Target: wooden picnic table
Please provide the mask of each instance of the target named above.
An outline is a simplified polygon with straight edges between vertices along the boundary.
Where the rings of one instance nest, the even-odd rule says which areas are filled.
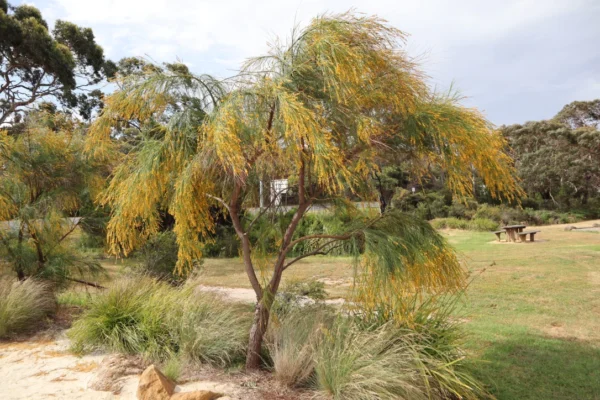
[[[526,225],[509,225],[507,226],[503,226],[502,229],[506,231],[507,241],[508,242],[516,242],[520,241],[518,234],[518,233],[523,231],[526,227]]]

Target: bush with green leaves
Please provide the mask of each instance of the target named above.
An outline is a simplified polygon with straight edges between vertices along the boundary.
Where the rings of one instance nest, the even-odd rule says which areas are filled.
[[[205,244],[204,250],[207,257],[211,257],[218,258],[218,257],[227,258],[235,257],[239,256],[239,240],[232,226],[225,224],[220,224],[215,227],[215,231],[212,237],[213,241]]]
[[[37,326],[49,315],[56,309],[56,300],[49,284],[32,279],[28,279],[24,281],[18,281],[10,279],[0,279],[0,338],[5,338],[11,335],[29,331]]]
[[[313,279],[308,281],[294,280],[287,282],[276,296],[271,312],[275,315],[281,318],[298,310],[302,309],[307,312],[317,312],[328,308],[323,301],[328,297],[324,287],[324,283]]]
[[[500,223],[496,221],[485,218],[475,218],[468,222],[468,229],[475,231],[494,231],[499,229]]]
[[[141,354],[146,358],[153,361],[166,361],[176,357],[194,362],[200,362],[223,366],[229,365],[243,359],[247,342],[247,332],[250,322],[251,313],[247,307],[225,303],[213,295],[199,292],[192,287],[174,287],[166,283],[148,278],[120,280],[106,291],[92,298],[88,304],[87,309],[73,325],[68,334],[72,341],[74,350],[84,352],[100,349],[126,353]]]
[[[461,229],[465,230],[469,229],[469,221],[452,217],[448,218],[443,218],[435,219],[431,221],[432,226],[436,229]]]
[[[177,273],[176,268],[178,248],[175,234],[171,231],[160,232],[150,237],[136,253],[136,255],[140,262],[140,269],[143,273],[155,278],[177,284],[183,282],[185,277]]]
[[[381,325],[365,325],[363,321],[342,315],[309,313],[298,311],[277,322],[273,327],[268,337],[268,348],[273,364],[274,376],[281,383],[291,387],[307,387],[318,391],[328,398],[349,400],[380,399],[446,399],[451,398],[478,399],[487,396],[479,383],[463,370],[462,361],[465,357],[458,347],[454,331],[445,326],[439,326],[440,320],[411,329],[388,322]]]

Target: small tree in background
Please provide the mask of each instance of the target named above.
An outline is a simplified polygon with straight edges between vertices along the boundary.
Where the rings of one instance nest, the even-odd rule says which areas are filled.
[[[114,154],[113,128],[123,120],[162,121],[145,130],[145,137],[117,170],[102,200],[114,211],[108,227],[108,239],[113,251],[129,253],[160,228],[158,209],[165,206],[174,217],[179,248],[178,265],[182,272],[202,256],[202,247],[215,227],[211,207],[218,205],[231,219],[240,242],[244,267],[257,299],[246,362],[247,369],[259,368],[262,340],[269,322],[270,311],[284,272],[299,260],[312,255],[326,254],[342,242],[352,241],[362,270],[382,279],[370,280],[363,301],[384,301],[377,286],[399,281],[406,287],[439,291],[463,286],[464,272],[451,249],[428,223],[394,211],[379,213],[360,212],[347,199],[350,194],[369,201],[379,198],[372,176],[380,167],[411,158],[416,174],[424,164],[436,164],[445,170],[447,186],[460,195],[471,195],[473,170],[477,171],[492,194],[504,193],[509,197],[518,190],[510,158],[503,151],[506,144],[477,110],[460,107],[456,98],[431,93],[417,65],[399,48],[406,35],[377,18],[344,14],[316,18],[285,45],[274,45],[269,55],[248,61],[244,69],[227,91],[208,76],[197,77],[182,69],[153,72],[132,78],[107,100],[105,110],[92,127],[87,149],[93,154]],[[287,177],[299,200],[293,217],[285,218],[269,203],[257,216],[242,211],[257,202],[259,183]],[[344,213],[348,222],[325,234],[298,236],[297,227],[313,204],[326,200],[333,213]],[[260,218],[272,218],[271,231],[278,235],[276,252],[263,253],[261,245]],[[172,111],[173,100],[186,98],[204,111],[202,120],[190,118],[190,109],[184,106]],[[290,259],[287,254],[299,243],[308,244],[304,253]]]
[[[65,114],[57,113],[34,112],[29,114],[20,135],[9,136],[6,131],[0,132],[0,222],[0,248],[20,280],[33,276],[59,283],[68,280],[80,281],[87,276],[102,271],[98,263],[79,256],[69,243],[69,238],[85,216],[80,213],[85,198],[89,198],[104,183],[99,174],[103,167],[84,159],[82,151],[84,140],[83,127]]]

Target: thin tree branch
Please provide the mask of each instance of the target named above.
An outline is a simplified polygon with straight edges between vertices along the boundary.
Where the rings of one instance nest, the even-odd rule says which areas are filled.
[[[301,237],[291,242],[287,247],[287,252],[288,252],[292,249],[294,245],[300,242],[313,239],[334,239],[334,241],[344,240],[348,240],[352,237],[352,233],[347,233],[349,234],[339,235],[331,235],[321,234],[309,235]]]
[[[219,202],[220,203],[231,213],[231,210],[229,205],[222,199],[216,196],[208,194],[205,195],[210,198]]]
[[[71,281],[82,284],[100,289],[105,289],[107,288],[103,286],[96,283],[86,281],[68,277],[67,276],[66,280]]]
[[[290,266],[296,262],[307,257],[317,255],[326,255],[330,253],[334,249],[340,247],[344,243],[332,247],[326,251],[321,251],[326,247],[331,244],[339,241],[341,241],[337,239],[329,241],[328,242],[320,246],[316,249],[312,251],[296,257],[286,264],[284,265],[283,269],[284,271]]]

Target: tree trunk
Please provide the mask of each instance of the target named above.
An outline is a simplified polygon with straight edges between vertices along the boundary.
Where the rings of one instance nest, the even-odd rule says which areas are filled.
[[[270,305],[265,303],[272,303],[267,299],[263,299],[266,301],[260,301],[256,304],[255,308],[253,325],[252,325],[249,336],[249,341],[246,360],[246,371],[258,370],[261,365],[261,355],[263,339],[267,329],[270,315]]]
[[[16,265],[16,270],[19,282],[20,281],[24,281],[25,279],[25,274],[23,268],[22,248],[23,238],[23,224],[21,221],[21,223],[18,235],[17,256]]]
[[[38,237],[37,238],[37,233],[28,226],[29,233],[34,243],[38,260],[38,264],[37,273],[39,273],[43,271],[45,266],[46,259],[44,255],[40,241]]]

